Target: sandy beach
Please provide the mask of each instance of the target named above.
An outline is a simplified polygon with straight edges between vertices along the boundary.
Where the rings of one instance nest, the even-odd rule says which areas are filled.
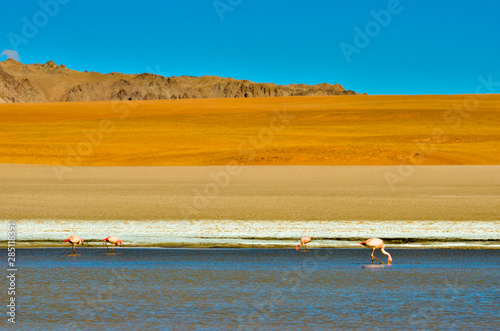
[[[260,245],[264,239],[268,246],[279,245],[273,238],[291,243],[301,234],[308,233],[324,240],[324,247],[340,243],[332,241],[356,239],[366,236],[384,236],[389,238],[428,239],[500,239],[500,166],[420,166],[409,169],[395,166],[240,166],[180,167],[74,167],[62,180],[57,177],[54,166],[0,165],[0,207],[1,219],[18,221],[19,240],[52,242],[72,233],[80,233],[90,240],[114,231],[137,245],[166,244],[213,245],[219,243],[236,246],[243,243]],[[394,183],[393,176],[399,176],[401,180]]]
[[[413,173],[405,177],[400,175],[401,168],[388,166],[345,167],[339,166],[300,166],[260,167],[256,166],[172,167],[75,167],[61,180],[56,176],[55,167],[27,165],[0,165],[0,211],[2,219],[149,220],[308,220],[451,220],[458,221],[467,220],[496,221],[500,220],[500,166],[427,166],[413,167]],[[400,176],[401,182],[393,182],[393,176]]]

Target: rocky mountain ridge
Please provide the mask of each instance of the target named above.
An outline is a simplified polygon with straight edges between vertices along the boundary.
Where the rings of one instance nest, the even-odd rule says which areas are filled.
[[[58,65],[52,61],[42,64],[31,64],[25,65],[12,59],[0,62],[0,103],[43,102],[103,101],[108,100],[151,100],[174,99],[207,98],[279,97],[284,96],[329,95],[352,95],[357,93],[345,89],[339,84],[324,84],[310,85],[302,84],[278,85],[271,83],[256,83],[246,80],[239,80],[214,76],[207,76],[197,77],[187,76],[167,77],[146,73],[132,75],[119,73],[102,74],[95,72],[81,72],[69,69],[64,65]]]

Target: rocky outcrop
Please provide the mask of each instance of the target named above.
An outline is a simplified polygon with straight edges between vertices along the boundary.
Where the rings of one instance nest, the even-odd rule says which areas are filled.
[[[31,83],[29,79],[25,78],[17,78],[7,73],[0,67],[0,103],[12,103],[35,102],[41,102],[45,101],[43,93],[34,87]]]
[[[63,65],[59,66],[52,61],[42,64],[34,64],[24,65],[14,60],[10,59],[0,63],[0,103],[27,102],[41,102],[62,101],[66,102],[85,101],[126,100],[150,100],[204,98],[239,98],[262,97],[300,96],[313,95],[342,95],[357,94],[352,91],[347,91],[339,84],[330,85],[325,83],[316,85],[297,84],[285,85],[278,85],[270,83],[256,83],[246,80],[238,80],[213,76],[194,77],[190,76],[166,77],[147,73],[132,75],[118,73],[102,74],[94,72],[80,72],[68,69]]]

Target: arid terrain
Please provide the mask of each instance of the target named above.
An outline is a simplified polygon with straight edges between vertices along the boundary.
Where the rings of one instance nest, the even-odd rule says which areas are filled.
[[[0,219],[29,220],[75,220],[77,225],[79,221],[108,220],[230,220],[361,221],[428,221],[499,221],[500,199],[500,166],[422,166],[402,169],[398,166],[247,166],[235,167],[219,166],[197,167],[73,167],[63,173],[55,166],[2,164],[0,168]],[[374,231],[380,231],[375,225],[368,222],[366,226]],[[332,228],[324,236],[336,236]],[[303,232],[309,233],[306,224]],[[55,230],[49,227],[48,233]]]
[[[448,96],[377,96],[354,95],[348,96],[217,99],[198,99],[182,100],[5,104],[0,106],[0,163],[35,164],[50,164],[64,166],[100,166],[223,165],[230,163],[245,165],[489,165],[500,164],[500,95],[470,95]]]
[[[34,245],[51,245],[74,233],[84,234],[87,239],[98,238],[97,229],[112,233],[116,231],[130,243],[143,244],[160,236],[163,244],[202,245],[200,241],[236,235],[251,240],[255,237],[272,239],[285,233],[290,242],[305,233],[318,238],[356,240],[361,236],[391,236],[395,241],[445,237],[451,240],[497,240],[499,197],[500,95],[420,96],[385,96],[345,95],[266,98],[243,98],[133,101],[18,103],[0,105],[0,212],[2,220],[17,220],[25,240]],[[226,239],[225,245],[241,245],[239,239]]]
[[[168,77],[146,73],[129,75],[120,73],[103,74],[96,72],[81,72],[69,69],[64,65],[58,65],[52,61],[42,64],[31,64],[25,65],[12,59],[0,63],[0,103],[41,102],[54,102],[124,100],[153,100],[176,99],[209,98],[279,97],[284,96],[325,95],[352,95],[357,93],[351,91],[347,91],[339,84],[326,84],[308,85],[304,84],[278,85],[270,83],[256,83],[245,80],[238,80],[213,76],[194,77],[190,76]]]

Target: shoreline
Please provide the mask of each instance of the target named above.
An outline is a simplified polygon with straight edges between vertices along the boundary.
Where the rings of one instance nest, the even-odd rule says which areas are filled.
[[[285,244],[281,245],[251,244],[197,244],[163,244],[161,245],[129,245],[121,247],[115,247],[115,250],[128,249],[284,249],[295,250],[295,246]],[[462,250],[473,249],[495,250],[500,249],[500,240],[490,244],[474,244],[472,245],[464,243],[442,243],[438,245],[432,242],[420,245],[405,244],[399,245],[386,245],[386,250],[395,249],[458,249]],[[34,243],[21,242],[16,244],[15,249],[22,249],[67,248],[71,249],[71,245],[64,243],[60,244],[40,242]],[[344,244],[328,246],[315,246],[312,244],[306,251],[322,249],[366,249],[354,242],[350,245]],[[75,249],[107,249],[103,244],[96,244],[94,245],[76,246]],[[6,243],[0,241],[0,249],[5,249],[8,247]]]
[[[91,247],[103,247],[102,239],[112,234],[123,240],[125,246],[134,247],[199,247],[203,248],[224,247],[255,248],[281,248],[294,247],[305,234],[314,239],[307,247],[314,248],[347,248],[358,247],[359,242],[375,237],[383,239],[387,247],[457,248],[500,248],[500,221],[407,221],[403,220],[385,221],[340,221],[246,220],[157,220],[153,221],[141,220],[132,221],[126,220],[23,220],[19,221],[3,220],[0,224],[15,229],[17,245],[21,247],[65,247],[64,241],[67,237],[77,234]],[[0,239],[0,247],[5,246],[7,242],[6,232]]]

